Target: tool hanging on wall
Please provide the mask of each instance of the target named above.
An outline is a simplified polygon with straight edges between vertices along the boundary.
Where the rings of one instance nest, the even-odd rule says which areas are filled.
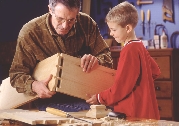
[[[163,0],[163,5],[162,9],[163,13],[163,20],[166,21],[174,22],[173,17],[173,1],[171,0]]]
[[[150,22],[151,14],[150,10],[147,10],[147,22],[148,26],[147,30],[149,34],[149,39],[150,37]]]
[[[155,29],[154,29],[154,35],[159,35],[159,30],[160,28],[165,29],[165,26],[163,24],[158,24],[155,26]],[[158,30],[158,33],[157,33],[157,30]],[[159,28],[157,29],[157,28]]]
[[[170,43],[172,48],[177,48],[177,44],[176,43],[177,41],[176,40],[179,35],[179,31],[174,31],[176,32],[173,32],[170,38]]]
[[[144,4],[152,4],[154,2],[152,0],[148,1],[145,1],[137,0],[137,4],[138,6]]]
[[[145,25],[144,27],[145,23],[144,25],[144,19],[145,15],[143,10],[141,10],[141,18],[142,24],[141,23],[142,26],[142,30],[144,36],[145,34]]]

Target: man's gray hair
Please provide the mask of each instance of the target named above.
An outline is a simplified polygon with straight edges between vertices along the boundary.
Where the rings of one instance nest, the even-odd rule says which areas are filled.
[[[73,8],[78,8],[80,11],[81,7],[81,0],[49,0],[49,5],[53,10],[55,6],[59,3],[63,4],[64,5],[68,8],[70,9]]]

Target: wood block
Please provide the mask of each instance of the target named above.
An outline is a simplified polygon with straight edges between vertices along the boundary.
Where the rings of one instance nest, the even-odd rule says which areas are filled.
[[[95,118],[101,118],[106,117],[111,110],[106,109],[106,106],[102,105],[91,105],[90,107],[91,109],[86,113],[86,117]]]

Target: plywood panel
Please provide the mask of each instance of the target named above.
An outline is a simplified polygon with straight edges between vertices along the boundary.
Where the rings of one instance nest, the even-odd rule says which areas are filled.
[[[37,97],[35,96],[30,96],[26,95],[23,93],[18,93],[15,88],[12,87],[10,83],[10,79],[9,77],[7,78],[6,79],[2,81],[2,83],[0,87],[0,110],[5,109],[16,108],[33,100],[37,99]]]

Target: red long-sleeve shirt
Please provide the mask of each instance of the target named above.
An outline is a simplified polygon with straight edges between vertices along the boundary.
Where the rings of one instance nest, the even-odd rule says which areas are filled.
[[[119,112],[124,113],[128,116],[131,117],[145,118],[156,119],[160,119],[160,117],[156,97],[154,85],[154,79],[155,79],[159,76],[160,72],[160,70],[158,66],[147,50],[146,50],[141,41],[137,40],[135,41],[131,41],[127,44],[125,46],[121,51],[116,74],[115,81],[111,88],[108,89],[100,93],[99,94],[99,100],[101,104],[104,104],[108,106],[113,106],[115,112]],[[136,90],[132,91],[135,85],[137,85]],[[126,99],[125,97],[129,94],[130,94]]]

